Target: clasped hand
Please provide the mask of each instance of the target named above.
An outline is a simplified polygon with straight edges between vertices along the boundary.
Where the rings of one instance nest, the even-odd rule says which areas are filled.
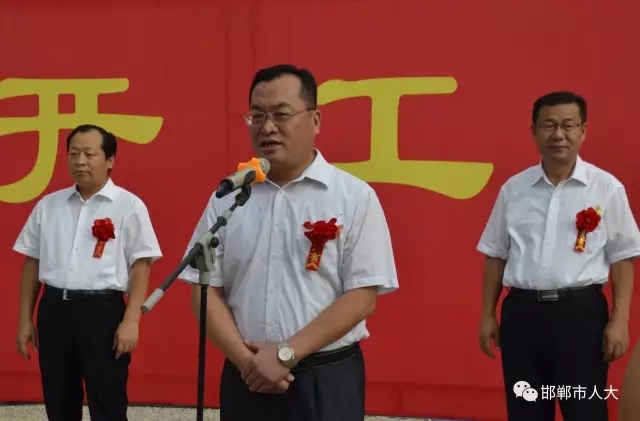
[[[267,344],[250,341],[244,341],[245,345],[255,354],[251,360],[246,364],[241,373],[243,379],[248,386],[250,391],[262,393],[284,393],[288,388],[294,377],[286,367],[278,360],[277,355],[278,349],[276,344]]]

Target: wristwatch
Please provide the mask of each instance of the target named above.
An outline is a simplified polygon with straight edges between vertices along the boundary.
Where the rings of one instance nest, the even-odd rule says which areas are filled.
[[[296,366],[297,362],[295,358],[295,354],[293,349],[290,345],[285,342],[278,345],[277,359],[285,366],[290,369]]]

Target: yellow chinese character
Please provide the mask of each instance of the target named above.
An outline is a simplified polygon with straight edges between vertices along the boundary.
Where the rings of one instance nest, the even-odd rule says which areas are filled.
[[[319,257],[317,253],[313,252],[311,255],[311,263],[317,264],[319,259]]]
[[[101,114],[98,110],[98,95],[128,91],[129,83],[127,79],[13,79],[0,80],[0,100],[19,96],[37,95],[39,102],[39,112],[37,117],[22,117],[0,118],[0,136],[15,133],[35,131],[39,133],[38,154],[32,171],[22,179],[9,185],[0,185],[0,202],[13,203],[27,202],[39,196],[46,188],[53,174],[57,154],[60,129],[70,129],[82,124],[89,123],[103,126],[120,138],[137,144],[146,144],[154,140],[163,125],[163,117],[109,114]],[[58,108],[58,97],[63,94],[74,94],[76,112],[71,114],[60,114]]]
[[[468,199],[478,194],[486,185],[493,171],[493,165],[489,163],[434,161],[418,161],[400,160],[398,153],[398,110],[400,98],[405,95],[452,94],[457,88],[456,79],[449,77],[412,77],[406,78],[373,79],[354,81],[330,80],[319,86],[319,104],[323,105],[347,98],[370,97],[372,101],[371,122],[371,143],[370,160],[362,162],[335,164],[339,167],[368,182],[391,183],[412,186],[433,191],[455,199]]]

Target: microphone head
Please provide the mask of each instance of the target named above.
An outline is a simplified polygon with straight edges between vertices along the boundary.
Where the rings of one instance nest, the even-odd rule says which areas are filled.
[[[270,169],[270,165],[269,161],[263,158],[252,158],[251,160],[245,163],[240,163],[237,168],[239,171],[243,169],[248,167],[252,167],[256,172],[255,177],[253,182],[255,183],[264,182],[266,179],[266,175]]]
[[[267,159],[263,158],[258,158],[259,164],[263,172],[266,174],[270,171],[270,163]]]

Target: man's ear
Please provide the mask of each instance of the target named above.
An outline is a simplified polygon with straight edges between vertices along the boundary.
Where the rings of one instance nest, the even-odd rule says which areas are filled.
[[[322,119],[321,112],[320,110],[316,110],[313,118],[314,120],[315,134],[319,134],[320,133],[321,119]]]

